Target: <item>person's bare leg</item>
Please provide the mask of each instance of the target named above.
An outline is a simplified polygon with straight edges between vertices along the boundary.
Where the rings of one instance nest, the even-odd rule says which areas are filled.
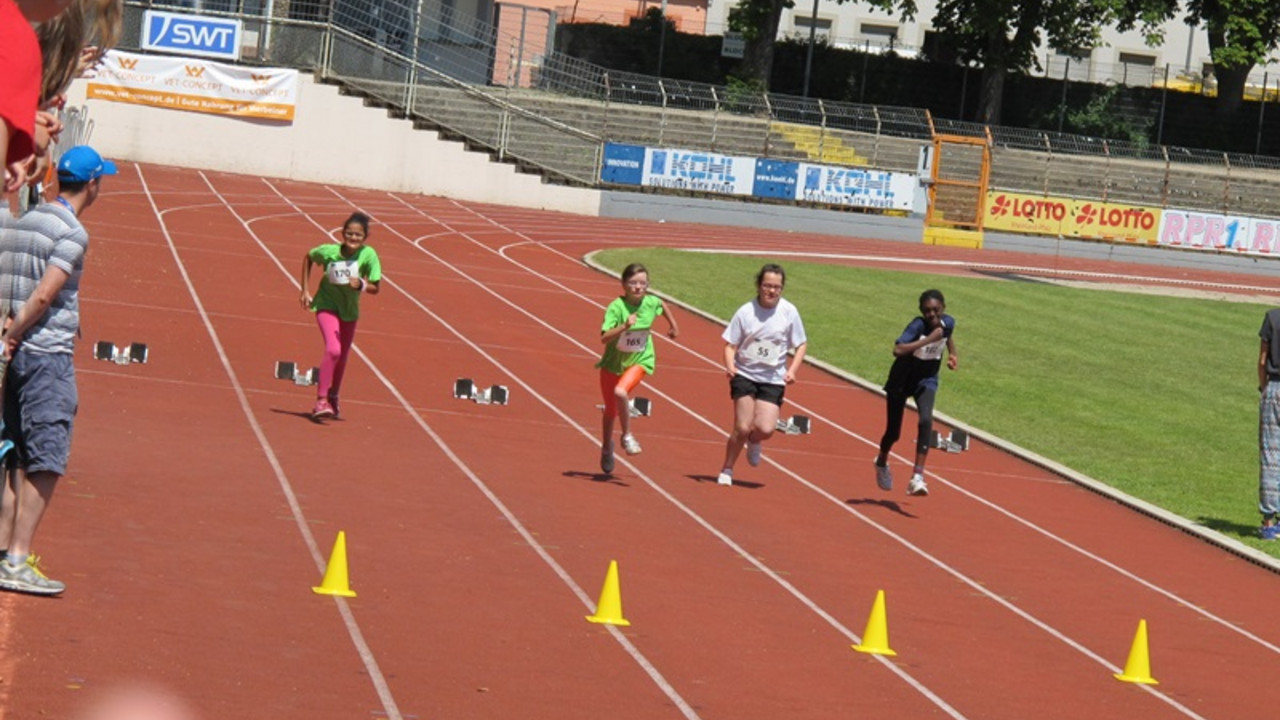
[[[734,400],[735,416],[733,429],[726,443],[726,450],[723,469],[732,470],[744,446],[752,432],[757,403],[754,397],[748,396],[742,396]]]
[[[49,471],[41,471],[30,473],[18,471],[20,482],[17,493],[16,513],[14,519],[12,535],[9,539],[8,550],[10,555],[21,557],[29,554],[35,533],[52,497],[59,475]]]
[[[13,535],[17,508],[17,499],[16,488],[18,481],[17,470],[5,470],[4,475],[3,497],[0,501],[0,550],[4,550],[10,547]]]

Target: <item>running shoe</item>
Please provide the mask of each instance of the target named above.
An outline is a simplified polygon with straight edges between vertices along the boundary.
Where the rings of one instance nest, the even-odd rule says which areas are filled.
[[[732,471],[727,469],[721,472],[718,476],[717,481],[718,484],[724,486],[731,486],[733,481],[732,478]]]
[[[611,474],[615,467],[615,461],[612,443],[601,450],[600,467],[605,474]]]
[[[917,473],[912,476],[907,488],[907,494],[914,496],[927,496],[929,491],[926,483],[922,474]]]
[[[335,416],[336,412],[330,403],[327,399],[318,399],[311,413],[313,419],[329,418]]]
[[[6,560],[0,560],[0,589],[30,594],[47,596],[61,594],[65,589],[65,584],[49,578],[42,573],[38,567],[36,557],[28,556],[27,561],[18,566],[13,566]]]
[[[640,445],[633,435],[627,434],[622,436],[621,441],[626,454],[631,455],[636,455],[641,453],[642,449]]]
[[[1268,525],[1264,525],[1259,529],[1259,534],[1262,539],[1270,541],[1280,540],[1280,524],[1272,524]]]
[[[893,488],[893,478],[891,469],[887,464],[883,466],[875,464],[876,481],[879,488],[884,491],[891,491]]]
[[[329,394],[327,399],[333,411],[333,417],[336,418],[340,416],[339,398],[336,393]]]
[[[755,467],[760,464],[762,457],[762,443],[756,442],[749,442],[747,446],[747,459],[750,466]]]

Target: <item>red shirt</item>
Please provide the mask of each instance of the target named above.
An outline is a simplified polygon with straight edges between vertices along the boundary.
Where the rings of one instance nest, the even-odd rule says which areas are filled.
[[[0,0],[0,117],[10,126],[10,136],[5,165],[24,159],[34,153],[34,127],[42,75],[42,62],[40,49],[34,31],[13,0]]]

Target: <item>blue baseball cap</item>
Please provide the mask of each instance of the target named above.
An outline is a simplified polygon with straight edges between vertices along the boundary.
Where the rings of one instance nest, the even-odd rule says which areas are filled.
[[[79,145],[71,148],[62,154],[57,166],[58,180],[65,182],[87,182],[106,175],[113,175],[117,173],[117,167],[110,161],[104,160],[97,151],[86,145]]]

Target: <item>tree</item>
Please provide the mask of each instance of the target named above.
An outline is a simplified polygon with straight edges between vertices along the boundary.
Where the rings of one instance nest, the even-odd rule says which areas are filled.
[[[748,86],[764,91],[768,91],[778,27],[783,10],[794,7],[794,0],[742,0],[729,12],[729,25],[731,29],[742,33],[744,41],[744,56],[735,75]]]
[[[1217,112],[1222,116],[1232,115],[1241,104],[1248,75],[1255,65],[1266,60],[1270,52],[1280,44],[1280,4],[1273,0],[1188,0],[1186,22],[1192,26],[1203,25],[1207,31],[1217,86]],[[1177,10],[1177,0],[1167,0],[1171,14]]]
[[[1101,27],[1114,24],[1123,30],[1140,27],[1150,40],[1157,39],[1156,25],[1168,16],[1170,3],[1176,4],[1176,0],[939,0],[932,22],[934,30],[944,36],[961,62],[979,64],[983,69],[980,92],[978,121],[995,124],[1000,121],[1005,74],[1039,68],[1037,49],[1046,45],[1070,54],[1086,51],[1098,44]],[[905,19],[912,19],[917,11],[915,0],[868,0],[872,6],[891,12],[900,11]]]

